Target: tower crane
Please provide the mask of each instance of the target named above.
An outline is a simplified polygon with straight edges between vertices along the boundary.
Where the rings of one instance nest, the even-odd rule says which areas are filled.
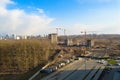
[[[58,28],[56,28],[56,32],[58,35],[59,30],[64,32],[63,33],[65,36],[66,34],[66,29]]]
[[[84,30],[86,31],[81,31],[81,33],[84,33],[84,41],[86,41],[87,37],[87,33],[92,32],[92,33],[97,31],[88,31]]]

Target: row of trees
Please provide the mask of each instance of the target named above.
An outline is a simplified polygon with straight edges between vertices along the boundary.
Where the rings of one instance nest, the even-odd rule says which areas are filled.
[[[48,61],[49,61],[49,59],[53,52],[53,47],[50,43],[49,40],[43,39],[39,39],[41,40],[1,40],[0,43],[0,72],[22,72],[30,70],[28,69],[32,69],[34,68],[40,64],[42,64]]]

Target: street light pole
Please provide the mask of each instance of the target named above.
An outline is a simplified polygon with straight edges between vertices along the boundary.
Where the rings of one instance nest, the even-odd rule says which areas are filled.
[[[86,55],[85,57],[85,72],[86,70]]]

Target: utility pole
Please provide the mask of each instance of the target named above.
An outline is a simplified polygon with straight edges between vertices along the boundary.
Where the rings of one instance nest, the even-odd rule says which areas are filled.
[[[84,42],[86,46],[86,30],[80,33],[84,33]],[[85,72],[86,70],[86,56],[84,61],[85,65]],[[86,50],[85,51],[86,53]]]

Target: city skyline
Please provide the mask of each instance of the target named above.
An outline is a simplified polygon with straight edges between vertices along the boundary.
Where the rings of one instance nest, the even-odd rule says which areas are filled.
[[[0,27],[1,25],[0,33],[6,33],[13,34],[11,33],[28,35],[37,34],[44,34],[55,33],[57,28],[65,29],[66,30],[66,34],[70,35],[73,34],[82,34],[79,32],[84,31],[96,31],[96,33],[115,34],[119,34],[120,30],[119,29],[120,23],[119,25],[120,17],[120,1],[118,0],[0,0]],[[63,32],[59,30],[59,34],[63,34]]]

